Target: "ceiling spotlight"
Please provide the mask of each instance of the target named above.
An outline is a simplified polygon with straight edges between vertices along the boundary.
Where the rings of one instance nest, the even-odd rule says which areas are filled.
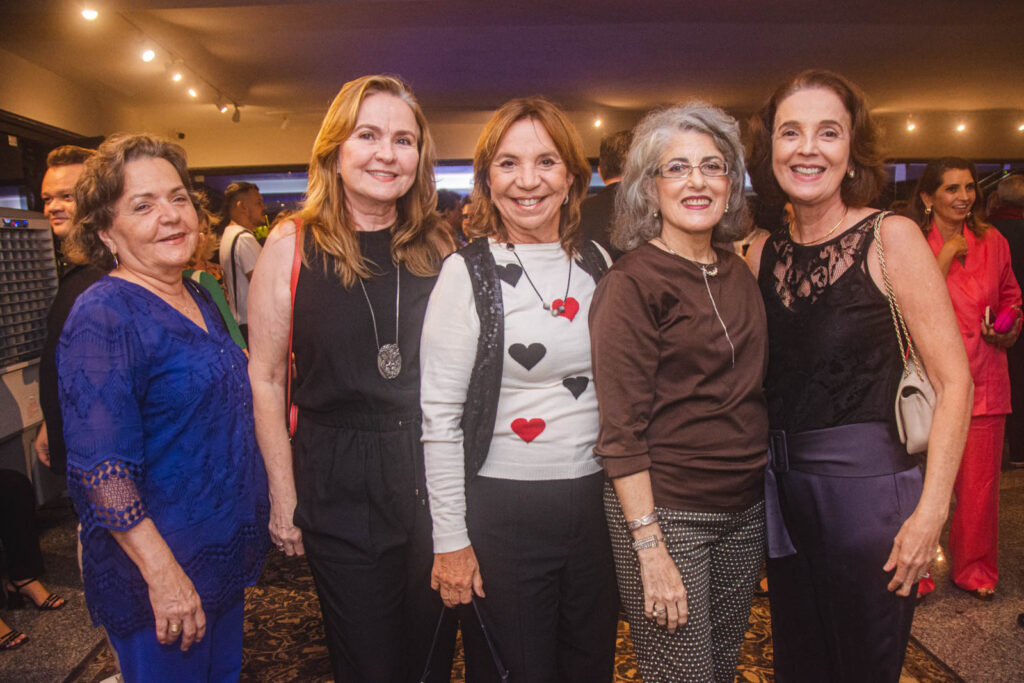
[[[965,131],[967,126],[963,123],[961,123],[956,126],[956,131],[961,133]]]
[[[81,16],[87,20],[92,21],[96,20],[98,17],[98,11],[94,9],[88,8],[83,8],[81,11]]]
[[[1024,132],[1024,123],[1023,123],[1018,126],[1017,130],[1020,131]]]
[[[155,58],[156,54],[154,50],[150,48],[146,48],[141,54],[141,57],[144,62],[152,62]]]
[[[229,107],[226,103],[222,103],[218,105],[218,108],[220,113],[225,113],[228,111]]]
[[[598,118],[599,119],[595,119],[594,124],[593,124],[595,128],[598,128],[602,126],[602,120]]]
[[[910,132],[916,130],[916,125],[913,121],[907,123],[906,130]]]
[[[190,87],[187,92],[191,97],[196,98],[198,95],[197,91],[193,88]]]
[[[179,71],[174,71],[171,77],[171,80],[176,83],[180,82],[183,78],[183,74]]]
[[[240,112],[237,104],[234,104],[234,110],[232,116],[232,120],[235,124],[240,122]]]

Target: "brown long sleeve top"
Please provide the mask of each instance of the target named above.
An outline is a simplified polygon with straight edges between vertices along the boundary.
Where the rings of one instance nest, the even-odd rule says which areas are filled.
[[[743,261],[734,254],[717,248],[717,274],[705,278],[699,265],[646,244],[623,256],[602,280],[594,296],[590,320],[594,377],[600,412],[600,432],[595,450],[611,479],[649,469],[656,506],[686,511],[721,512],[744,510],[763,497],[763,473],[766,460],[768,421],[763,386],[768,361],[765,309],[755,279]]]

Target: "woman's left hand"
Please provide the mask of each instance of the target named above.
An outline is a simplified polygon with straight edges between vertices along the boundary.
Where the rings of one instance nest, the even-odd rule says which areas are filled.
[[[981,334],[984,341],[989,344],[998,348],[1010,348],[1016,342],[1021,330],[1022,322],[1022,318],[1018,316],[1014,325],[1008,332],[1001,334],[995,332],[991,325],[983,321],[981,324]]]
[[[890,555],[882,570],[886,572],[896,571],[887,586],[889,591],[894,591],[901,596],[909,596],[913,586],[926,574],[931,563],[935,556],[940,534],[944,523],[944,518],[927,519],[921,510],[917,509],[903,524],[894,540]]]

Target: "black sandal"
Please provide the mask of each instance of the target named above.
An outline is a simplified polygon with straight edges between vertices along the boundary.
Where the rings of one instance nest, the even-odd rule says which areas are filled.
[[[22,590],[38,579],[32,578],[19,583],[10,580],[7,595],[7,606],[11,609],[17,609],[25,607],[26,603],[26,596],[34,604],[36,603],[26,594]],[[43,602],[36,605],[37,609],[41,611],[54,611],[60,609],[66,605],[66,601],[55,593],[50,592]]]
[[[0,651],[17,649],[28,641],[28,637],[22,632],[15,629],[11,628],[9,632],[0,638]]]

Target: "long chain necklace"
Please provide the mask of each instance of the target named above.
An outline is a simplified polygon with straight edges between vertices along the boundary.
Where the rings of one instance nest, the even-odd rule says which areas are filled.
[[[691,263],[699,267],[702,273],[707,292],[715,314],[723,330],[727,342],[731,349],[732,368],[735,368],[735,360],[736,350],[730,336],[726,325],[719,311],[709,283],[709,277],[714,277],[718,275],[718,270],[717,263],[705,264],[677,253],[670,247],[664,239],[659,236],[655,237],[670,253]]]
[[[843,214],[840,219],[830,230],[820,237],[804,242],[802,242],[795,239],[793,227],[795,220],[789,224],[789,234],[792,241],[798,245],[803,246],[812,245],[823,241],[830,237],[844,222],[848,214],[849,206],[846,206]]]
[[[515,249],[515,245],[508,243],[505,247],[513,253],[529,283],[541,302],[542,308],[550,311],[553,318],[566,313],[566,304],[569,300],[569,292],[571,281],[573,259],[569,257],[569,269],[565,293],[561,300],[552,300],[551,304],[547,303],[532,280],[521,259]],[[555,305],[556,301],[560,301],[559,305]],[[570,322],[573,316],[569,316]]]
[[[376,343],[378,349],[377,360],[378,370],[382,377],[389,380],[394,379],[399,375],[402,367],[402,357],[398,343],[399,333],[400,280],[401,268],[399,264],[396,268],[395,331],[395,343],[380,345],[378,330],[374,310],[369,298],[362,278],[358,279],[370,311]]]

